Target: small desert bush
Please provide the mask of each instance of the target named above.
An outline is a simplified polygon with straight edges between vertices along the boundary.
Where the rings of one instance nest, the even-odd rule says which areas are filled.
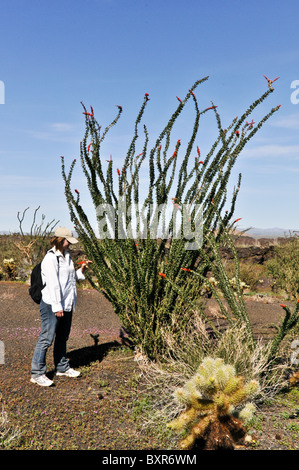
[[[23,227],[24,219],[29,207],[27,207],[21,215],[19,211],[17,215],[19,223],[19,232],[0,236],[0,279],[7,280],[14,280],[26,281],[30,276],[33,266],[42,260],[43,257],[50,247],[49,240],[52,232],[57,223],[53,220],[47,223],[45,221],[45,215],[41,214],[41,220],[38,224],[36,221],[39,207],[35,209],[32,219],[30,231],[26,233]]]
[[[266,263],[267,270],[274,280],[274,289],[279,292],[282,291],[287,294],[290,299],[299,298],[299,272],[298,268],[299,262],[299,237],[294,237],[284,244],[275,246],[273,258]]]
[[[20,436],[20,432],[19,428],[11,426],[9,423],[8,416],[7,412],[5,410],[3,404],[0,410],[0,449],[4,449],[9,447],[12,443],[13,441],[17,440]],[[1,400],[1,394],[0,396],[0,402]]]
[[[252,292],[256,291],[256,289],[262,285],[263,279],[267,273],[266,268],[262,265],[255,263],[251,261],[240,261],[240,278],[246,287],[246,289]],[[234,263],[231,261],[226,261],[225,266],[230,277],[233,278],[234,274],[233,275],[234,269]]]
[[[28,235],[23,235],[19,234],[2,235],[0,238],[0,246],[1,250],[0,261],[0,267],[1,269],[0,274],[2,280],[10,280],[14,281],[18,280],[23,281],[27,280],[32,270],[33,266],[41,260],[50,247],[49,241],[49,237],[32,236]]]

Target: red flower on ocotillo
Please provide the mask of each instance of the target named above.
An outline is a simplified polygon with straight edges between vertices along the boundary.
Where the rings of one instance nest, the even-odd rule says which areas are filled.
[[[219,106],[212,106],[207,108],[203,111],[206,111],[211,109],[215,109]]]
[[[119,169],[117,167],[117,172],[120,177],[120,175],[121,173]]]
[[[249,126],[250,130],[252,128],[255,123],[253,119],[252,120],[251,122],[246,121],[246,125]]]
[[[190,268],[181,268],[181,270],[188,272],[192,271],[191,270]]]
[[[264,75],[265,78],[269,84],[272,84],[273,83],[281,77],[276,77],[276,78],[272,80],[268,78],[268,77]]]
[[[91,109],[91,113],[89,113],[87,112],[85,107],[84,106],[85,112],[83,112],[83,114],[88,116],[90,117],[94,117],[94,112],[92,106],[90,107]]]
[[[165,274],[161,272],[159,272],[159,275],[164,278],[166,277],[166,274]]]

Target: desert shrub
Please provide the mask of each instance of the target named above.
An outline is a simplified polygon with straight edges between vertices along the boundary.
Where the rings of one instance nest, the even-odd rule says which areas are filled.
[[[3,280],[18,280],[25,281],[31,272],[33,266],[42,259],[42,257],[49,248],[49,238],[35,237],[18,234],[2,235],[0,239],[0,245],[1,249],[0,262],[1,270],[0,275]]]
[[[28,206],[22,213],[18,212],[17,217],[19,221],[19,232],[8,235],[2,235],[0,239],[1,249],[2,279],[26,281],[30,275],[34,265],[41,261],[46,252],[50,248],[49,241],[51,233],[58,222],[52,221],[46,223],[44,214],[41,215],[41,219],[38,224],[36,220],[39,207],[34,211],[29,233],[25,231],[23,226],[25,215],[29,208]]]
[[[299,298],[299,272],[298,268],[299,264],[299,237],[294,237],[287,242],[280,245],[275,246],[273,257],[266,263],[266,267],[269,273],[274,279],[274,289],[277,291],[284,291],[290,299]]]
[[[2,271],[9,280],[15,280],[17,275],[17,266],[14,258],[4,258],[3,261],[3,267]]]
[[[19,439],[20,435],[20,430],[18,427],[12,426],[9,423],[8,415],[5,409],[3,404],[1,404],[0,415],[0,449],[4,449],[10,447],[13,441]],[[2,398],[0,394],[0,403]]]
[[[14,239],[14,235],[0,235],[0,261],[1,277],[4,279],[8,279],[8,274],[6,270],[4,265],[6,262],[4,263],[4,260],[13,260],[12,262],[17,265],[18,265],[19,260],[18,253],[12,241]]]
[[[232,169],[242,149],[269,118],[278,110],[279,106],[272,109],[255,125],[247,120],[256,107],[262,103],[273,90],[272,84],[241,116],[236,118],[227,126],[223,126],[216,106],[212,105],[200,111],[195,92],[198,85],[206,81],[207,77],[193,85],[184,99],[178,99],[178,104],[166,125],[151,147],[148,130],[144,124],[142,131],[144,138],[143,144],[137,148],[141,122],[150,97],[146,93],[136,120],[133,137],[122,165],[115,169],[112,157],[106,164],[106,156],[102,159],[102,144],[109,130],[116,124],[122,113],[120,105],[115,119],[103,130],[96,120],[93,109],[89,112],[84,108],[86,131],[80,147],[80,159],[90,195],[94,205],[100,232],[100,241],[81,203],[80,191],[71,187],[76,160],[74,160],[67,171],[62,157],[62,172],[70,215],[89,259],[93,261],[93,275],[89,282],[109,299],[134,343],[141,346],[149,357],[157,357],[163,350],[163,329],[171,327],[178,341],[192,314],[192,310],[179,293],[184,293],[190,301],[195,299],[214,256],[209,245],[198,252],[207,234],[217,231],[217,240],[222,236],[218,226],[221,212],[224,227],[232,226],[235,203],[240,188],[241,174],[228,204],[227,186]],[[202,155],[196,141],[200,118],[209,111],[214,113],[218,130],[218,135],[207,155]],[[190,136],[185,143],[172,137],[174,125],[190,100],[194,107],[194,121],[190,128]],[[148,164],[148,181],[141,180],[143,164]],[[199,278],[186,277],[184,270],[196,270]],[[170,200],[170,216],[168,221],[161,206],[166,207]],[[134,217],[136,221],[135,231],[131,230]],[[172,283],[163,282],[165,275]],[[186,234],[184,221],[190,229]],[[181,218],[181,224],[177,224],[177,216]],[[199,260],[199,255],[204,253],[204,259]]]
[[[241,262],[240,260],[240,278],[244,285],[244,289],[247,289],[251,291],[255,291],[259,287],[262,285],[262,278],[266,275],[267,271],[265,267],[251,261]],[[234,263],[226,260],[225,265],[226,269],[230,278],[233,279]]]

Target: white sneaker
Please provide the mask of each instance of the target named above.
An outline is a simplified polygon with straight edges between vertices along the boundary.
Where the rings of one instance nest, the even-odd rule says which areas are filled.
[[[59,376],[64,376],[74,378],[79,376],[80,374],[80,372],[75,370],[71,368],[70,368],[64,372],[56,372],[56,375]]]
[[[54,382],[44,375],[39,375],[41,376],[32,376],[30,381],[44,387],[50,386],[54,384]]]

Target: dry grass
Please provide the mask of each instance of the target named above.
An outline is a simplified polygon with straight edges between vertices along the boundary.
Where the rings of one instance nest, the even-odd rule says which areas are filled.
[[[140,352],[138,360],[143,383],[152,401],[152,415],[147,417],[146,424],[158,422],[166,424],[183,411],[175,398],[175,392],[177,388],[181,387],[192,377],[202,361],[206,356],[221,357],[226,363],[235,367],[238,375],[243,376],[246,381],[257,380],[260,386],[258,394],[253,397],[258,404],[276,395],[287,384],[286,377],[287,363],[276,364],[267,362],[271,341],[267,343],[261,340],[257,340],[254,350],[248,340],[247,330],[244,326],[227,329],[222,335],[219,341],[212,341],[208,335],[203,320],[196,314],[193,322],[185,332],[185,337],[179,345],[175,343],[169,331],[165,333],[165,341],[168,345],[168,353],[158,362],[148,361]]]

